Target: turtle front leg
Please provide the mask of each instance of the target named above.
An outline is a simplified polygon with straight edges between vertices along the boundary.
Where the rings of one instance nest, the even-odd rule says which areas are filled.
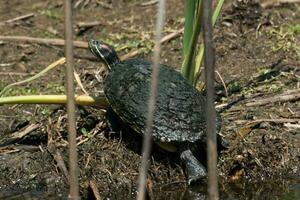
[[[188,185],[190,185],[194,182],[196,182],[206,178],[207,174],[206,168],[195,158],[191,150],[189,149],[182,151],[180,157],[185,166],[186,173],[187,177]]]
[[[121,130],[121,121],[117,114],[115,113],[111,107],[108,107],[106,113],[106,117],[109,129],[109,133],[119,133]]]

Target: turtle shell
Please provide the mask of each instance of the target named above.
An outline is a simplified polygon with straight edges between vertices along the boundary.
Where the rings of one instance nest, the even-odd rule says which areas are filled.
[[[158,90],[154,115],[152,135],[154,140],[169,142],[193,142],[205,139],[206,127],[206,100],[204,96],[186,81],[181,74],[165,65],[160,65],[159,79],[158,84]],[[134,59],[120,62],[114,66],[108,74],[105,80],[104,89],[105,94],[109,102],[113,109],[123,121],[138,133],[145,134],[145,126],[148,109],[147,105],[149,97],[152,68],[151,62],[143,60]],[[218,118],[217,129],[220,129],[220,118]]]

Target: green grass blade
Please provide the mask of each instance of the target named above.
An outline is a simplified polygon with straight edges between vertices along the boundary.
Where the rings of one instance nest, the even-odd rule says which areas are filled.
[[[194,73],[195,71],[194,75],[195,75],[193,84],[196,85],[196,83],[197,83],[199,79],[201,74],[201,70],[200,68],[203,60],[204,52],[204,46],[205,45],[201,44],[197,55],[195,61],[195,69]]]
[[[195,60],[195,64],[194,77],[193,76],[194,82],[193,82],[195,86],[200,77],[201,73],[201,69],[200,69],[202,62],[204,54],[204,46],[205,45],[201,44],[197,55]],[[216,22],[220,15],[222,7],[224,3],[224,0],[219,0],[217,5],[214,11],[212,18],[212,24],[213,26],[217,23]]]
[[[197,0],[196,5],[198,6],[194,9],[198,9],[196,11],[197,14],[194,19],[194,27],[191,39],[189,45],[188,50],[186,56],[184,56],[184,59],[183,64],[181,70],[182,75],[192,84],[193,84],[194,75],[194,71],[195,67],[194,66],[194,62],[195,50],[197,42],[201,27],[201,20],[202,22],[201,13],[201,0]]]
[[[217,5],[215,9],[213,14],[212,19],[213,26],[214,26],[220,15],[223,4],[224,6],[224,1],[226,0],[219,0]]]
[[[192,37],[194,26],[194,21],[196,4],[197,0],[186,0],[185,5],[185,22],[184,26],[183,43],[183,56],[185,57],[188,53],[189,45]]]

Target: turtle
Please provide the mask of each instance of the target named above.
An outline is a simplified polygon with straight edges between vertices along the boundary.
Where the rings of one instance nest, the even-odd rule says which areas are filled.
[[[205,145],[206,141],[206,100],[205,96],[189,83],[179,72],[164,64],[160,64],[157,93],[152,131],[152,140],[164,149],[170,152],[178,152],[181,160],[184,166],[188,184],[191,184],[205,179],[207,174],[206,168],[194,155],[195,152],[199,145]],[[113,47],[102,41],[91,39],[88,42],[89,49],[93,55],[102,60],[105,64],[108,70],[107,75],[104,80],[104,94],[113,111],[117,114],[119,118],[138,134],[143,135],[146,133],[145,126],[148,109],[147,103],[149,98],[150,85],[152,69],[152,62],[142,59],[130,59],[121,61]],[[221,116],[217,114],[216,122],[217,126],[218,133],[221,127]],[[225,139],[218,135],[218,139],[224,147],[226,143]]]

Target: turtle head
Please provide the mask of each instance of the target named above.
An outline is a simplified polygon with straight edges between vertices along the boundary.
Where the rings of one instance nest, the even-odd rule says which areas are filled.
[[[88,42],[88,46],[91,53],[105,62],[109,70],[115,65],[120,62],[120,61],[117,54],[114,49],[114,48],[107,44],[101,41],[90,39]]]

